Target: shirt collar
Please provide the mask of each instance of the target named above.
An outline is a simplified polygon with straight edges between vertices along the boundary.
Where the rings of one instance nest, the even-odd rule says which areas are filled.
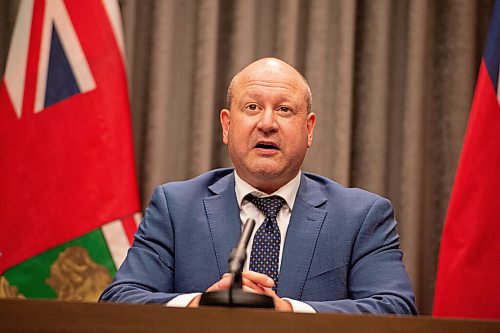
[[[255,188],[240,178],[235,169],[234,173],[235,177],[235,190],[238,204],[240,209],[243,203],[243,201],[246,195],[251,193],[259,197],[263,197],[267,196],[276,195],[281,197],[285,200],[287,205],[292,211],[298,189],[300,184],[301,171],[290,181],[286,184],[273,193],[269,195]]]

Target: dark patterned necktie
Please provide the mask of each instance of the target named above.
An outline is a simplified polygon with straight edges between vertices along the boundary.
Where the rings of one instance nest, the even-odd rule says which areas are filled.
[[[253,203],[257,208],[263,212],[266,217],[262,224],[256,232],[254,236],[250,260],[250,270],[264,274],[272,278],[275,282],[275,289],[278,282],[279,257],[281,238],[280,231],[277,222],[277,217],[278,213],[286,201],[278,196],[259,198],[249,194],[245,198]]]

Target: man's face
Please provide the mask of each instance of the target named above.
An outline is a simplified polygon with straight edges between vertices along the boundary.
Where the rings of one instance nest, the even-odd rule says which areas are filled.
[[[223,142],[228,145],[229,153],[238,174],[241,178],[253,186],[267,193],[272,193],[296,176],[299,171],[307,150],[312,142],[315,114],[307,113],[306,86],[300,75],[285,63],[272,59],[266,59],[251,64],[239,74],[233,86],[230,110],[222,110],[220,117],[223,130]]]

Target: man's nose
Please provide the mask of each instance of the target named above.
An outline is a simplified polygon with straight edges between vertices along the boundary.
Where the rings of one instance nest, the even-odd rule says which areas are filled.
[[[260,121],[259,122],[258,127],[265,132],[273,131],[277,130],[278,127],[276,122],[274,110],[271,108],[265,108],[262,112]]]

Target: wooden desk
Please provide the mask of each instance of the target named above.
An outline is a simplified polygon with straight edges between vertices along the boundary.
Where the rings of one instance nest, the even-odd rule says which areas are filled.
[[[440,319],[425,316],[413,317],[329,314],[309,314],[279,313],[272,310],[220,308],[181,309],[150,305],[98,304],[37,300],[0,300],[0,332],[221,332],[247,332],[251,333],[278,332],[296,333],[357,332],[383,333],[400,332],[426,332],[465,333],[500,332],[500,321]]]

